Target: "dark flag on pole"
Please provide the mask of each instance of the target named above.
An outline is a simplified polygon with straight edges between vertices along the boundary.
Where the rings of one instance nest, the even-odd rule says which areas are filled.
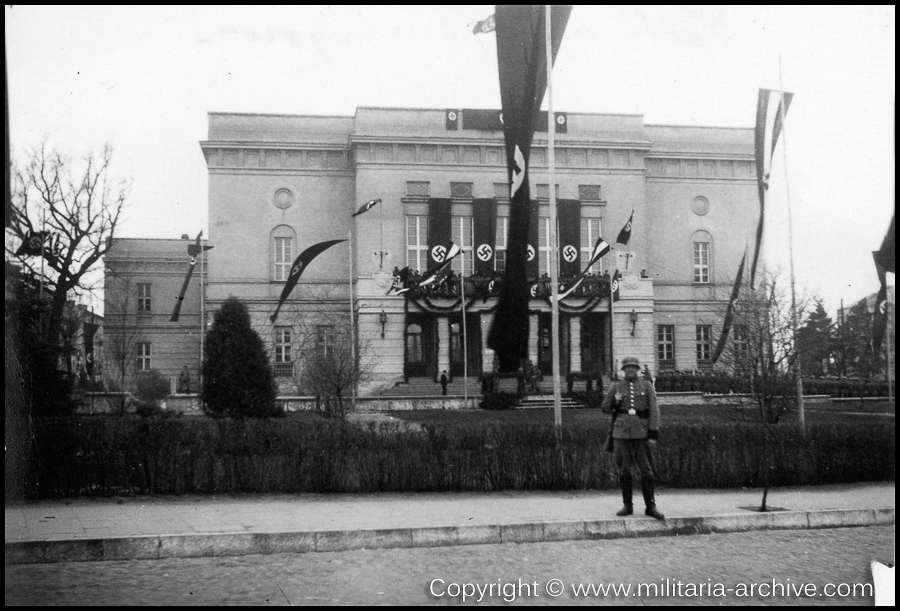
[[[627,222],[618,235],[616,242],[627,246],[631,236],[632,226],[634,214],[634,210],[633,210]]]
[[[395,272],[393,276],[392,284],[386,295],[400,295],[410,290],[408,283],[409,280],[410,268],[407,266]]]
[[[509,232],[506,269],[503,285],[493,324],[488,337],[488,346],[496,352],[501,373],[515,371],[528,354],[529,319],[528,314],[529,290],[526,268],[529,228],[529,192],[528,165],[533,134],[547,84],[545,9],[543,5],[498,5],[495,15],[499,74],[503,116],[503,124],[510,195]],[[555,60],[571,11],[571,6],[552,6],[551,55]]]
[[[177,298],[175,306],[169,322],[178,322],[180,315],[180,310],[196,264],[198,256],[204,252],[214,247],[206,245],[201,245],[202,229],[198,234],[194,244],[189,244],[187,252],[190,257],[190,261],[188,270],[179,295]]]
[[[487,33],[491,32],[495,30],[495,15],[491,15],[484,20],[477,22],[473,29],[473,34],[483,33]]]
[[[875,260],[876,266],[880,265],[886,272],[895,273],[895,216],[892,217],[889,228],[880,248],[878,251],[874,251],[873,255]]]
[[[879,277],[880,287],[875,304],[873,316],[873,339],[872,343],[873,351],[876,355],[879,353],[887,328],[887,293],[886,274],[887,270],[879,262],[879,255],[880,251],[873,251],[873,257],[876,262],[876,269]]]
[[[723,351],[727,341],[733,321],[735,306],[739,297],[746,259],[747,252],[745,248],[744,254],[740,263],[735,281],[727,307],[723,323],[722,331],[715,348],[712,358],[713,363],[717,362]]]
[[[351,215],[351,217],[355,217],[360,215],[366,212],[382,201],[379,197],[378,199],[374,199],[367,202],[360,207],[356,212]]]
[[[590,256],[584,269],[580,275],[568,288],[564,293],[559,295],[559,300],[566,298],[576,290],[582,283],[592,266],[604,255],[611,251],[611,247],[601,237],[597,240]]]
[[[83,336],[85,356],[85,367],[87,375],[92,376],[94,373],[95,358],[94,357],[94,338],[96,333],[99,328],[98,324],[87,322],[83,322]]]
[[[417,286],[421,288],[429,285],[441,279],[443,273],[447,268],[451,262],[461,251],[460,247],[451,241],[445,246],[439,245],[432,249],[432,255],[438,263],[427,271],[418,282]]]
[[[270,320],[274,323],[282,305],[294,288],[303,272],[313,259],[327,249],[336,244],[347,241],[343,239],[322,242],[309,247],[300,254],[295,260],[292,266],[287,280],[284,286],[275,311]]]
[[[16,256],[41,256],[44,251],[49,255],[52,250],[52,234],[48,231],[38,231],[27,233],[20,246],[15,253]]]
[[[794,93],[760,89],[758,100],[755,137],[755,151],[760,214],[756,234],[756,244],[750,271],[750,286],[754,288],[756,270],[763,238],[765,214],[766,195],[771,174],[771,161],[778,138],[783,128],[782,119],[787,113]],[[783,98],[785,107],[780,104]]]
[[[616,269],[611,279],[610,290],[612,298],[611,301],[613,302],[617,302],[620,300],[619,281],[622,275]]]

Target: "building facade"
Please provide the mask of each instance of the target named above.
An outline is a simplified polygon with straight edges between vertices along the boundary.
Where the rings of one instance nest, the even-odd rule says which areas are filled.
[[[202,342],[202,291],[206,275],[205,255],[198,257],[179,309],[178,320],[172,321],[173,313],[190,267],[191,256],[187,250],[195,241],[184,234],[181,239],[115,239],[104,259],[105,271],[103,347],[103,378],[106,388],[112,390],[133,390],[136,376],[155,370],[171,381],[172,393],[176,391],[176,381],[184,367],[188,367],[193,392],[199,389]]]
[[[208,140],[201,142],[209,173],[209,251],[202,301],[198,282],[185,328],[199,329],[200,302],[208,317],[232,294],[248,303],[255,327],[268,345],[283,392],[291,392],[305,351],[328,348],[345,329],[352,328],[361,353],[371,355],[375,376],[370,391],[413,377],[436,379],[444,369],[454,376],[492,371],[495,359],[486,344],[497,298],[490,282],[501,280],[505,262],[510,196],[499,110],[359,108],[353,117],[302,116],[210,113]],[[596,239],[601,236],[614,247],[592,270],[594,275],[560,306],[561,371],[613,373],[624,355],[636,356],[654,371],[711,369],[712,350],[720,332],[723,306],[744,250],[751,243],[758,216],[753,129],[647,126],[640,115],[556,114],[554,194],[559,203],[560,275],[562,285],[579,273]],[[550,373],[549,196],[547,134],[535,133],[530,169],[533,259],[528,263],[534,291],[530,304],[529,356],[543,371]],[[464,250],[452,263],[453,278],[432,291],[389,294],[395,272],[405,267],[423,273],[435,264],[435,249],[450,239]],[[156,352],[171,372],[200,354],[200,337],[175,330],[165,320],[153,323],[152,335],[171,346]],[[270,320],[294,259],[306,247],[331,238],[348,240],[325,251],[307,268],[273,324]],[[151,264],[159,284],[151,289],[165,300],[178,293],[186,262],[182,253],[179,266],[162,255]],[[608,276],[619,270],[619,300],[610,304]],[[633,213],[632,232],[626,247],[615,239]],[[382,201],[364,214],[352,217],[363,202],[378,198]]]

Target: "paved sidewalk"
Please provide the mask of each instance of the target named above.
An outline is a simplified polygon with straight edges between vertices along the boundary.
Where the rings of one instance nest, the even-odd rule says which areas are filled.
[[[668,519],[664,523],[644,517],[639,489],[635,491],[635,516],[624,518],[614,516],[622,502],[616,491],[367,494],[174,497],[143,497],[49,501],[8,505],[5,510],[6,563],[18,563],[239,555],[263,553],[334,551],[364,548],[409,547],[677,535],[769,529],[820,528],[894,523],[895,487],[893,483],[771,489],[767,505],[780,510],[758,513],[762,490],[659,490],[656,501]]]

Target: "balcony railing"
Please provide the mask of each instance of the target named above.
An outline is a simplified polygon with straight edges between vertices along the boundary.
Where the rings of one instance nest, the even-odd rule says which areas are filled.
[[[415,273],[409,277],[409,282],[412,287],[411,296],[441,297],[448,298],[461,297],[463,293],[461,285],[462,280],[456,272],[450,279],[444,278],[421,288],[416,286],[420,278],[419,274]],[[497,273],[490,275],[473,274],[464,278],[466,296],[486,297],[499,295],[503,280],[503,273]],[[608,275],[597,275],[587,275],[571,296],[584,298],[593,297],[608,297],[610,279]],[[550,278],[545,275],[527,280],[531,284],[537,284],[534,296],[549,296],[551,292]],[[577,278],[560,277],[559,282],[559,292],[564,292]]]
[[[274,373],[276,377],[291,377],[293,374],[293,362],[275,362],[274,365]]]
[[[676,369],[676,364],[675,360],[659,360],[659,372],[674,372]]]

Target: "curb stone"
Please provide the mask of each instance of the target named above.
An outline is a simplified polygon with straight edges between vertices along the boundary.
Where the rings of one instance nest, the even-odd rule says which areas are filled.
[[[868,509],[791,511],[674,518],[661,522],[644,517],[588,521],[561,521],[482,526],[457,526],[366,530],[168,535],[155,535],[109,538],[5,542],[5,564],[19,564],[232,556],[255,554],[330,552],[369,549],[428,547],[481,544],[546,542],[742,532],[760,530],[811,529],[888,525],[895,524],[895,510],[891,508]]]

